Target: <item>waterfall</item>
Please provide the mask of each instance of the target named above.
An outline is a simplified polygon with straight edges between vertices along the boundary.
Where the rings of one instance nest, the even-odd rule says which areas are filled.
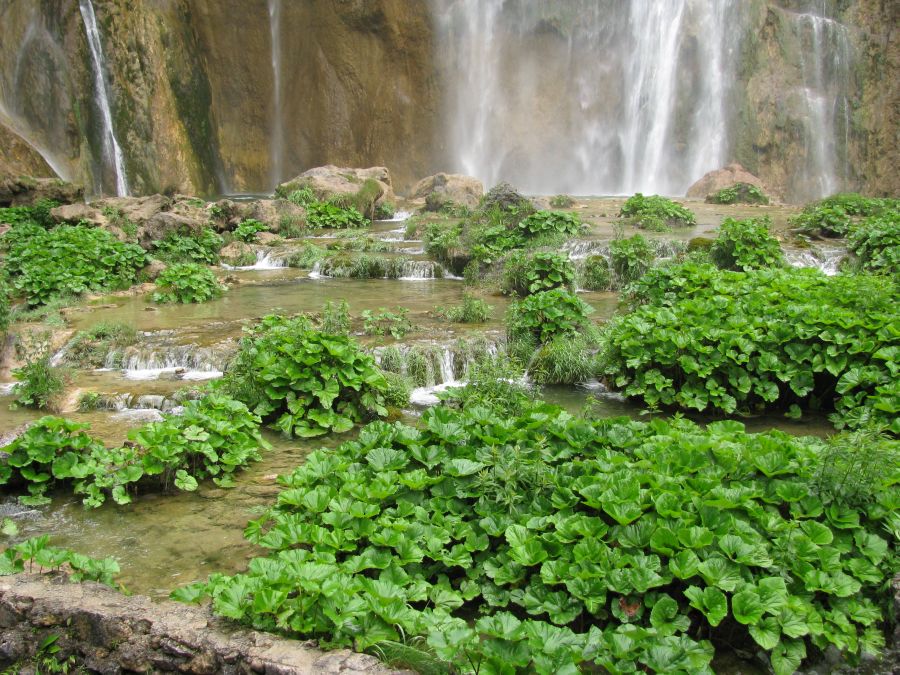
[[[681,195],[704,172],[722,166],[728,158],[728,99],[742,32],[739,0],[707,2],[696,0],[634,0],[614,3],[595,0],[571,0],[566,3],[546,3],[539,0],[430,0],[435,12],[441,63],[450,64],[443,74],[448,94],[453,168],[482,179],[488,186],[507,179],[526,191],[544,193],[619,194],[639,191]]]
[[[234,266],[222,263],[224,269],[235,271],[247,271],[270,270],[283,269],[287,266],[286,261],[282,258],[277,258],[274,251],[263,249],[257,249],[256,254],[256,260],[254,264],[246,266]]]
[[[103,153],[105,162],[112,162],[116,183],[116,195],[121,196],[127,196],[129,192],[125,170],[123,153],[115,135],[110,104],[109,88],[103,66],[104,59],[101,41],[94,10],[91,0],[79,0],[80,11],[85,25],[87,39],[91,54],[95,88],[95,100],[100,113],[103,126]]]
[[[271,180],[273,188],[277,187],[283,177],[283,154],[284,136],[282,110],[281,55],[281,38],[280,21],[282,9],[281,0],[268,0],[268,6],[271,46],[271,61],[273,76],[274,95],[273,102],[273,115],[271,145],[272,164],[271,171]]]

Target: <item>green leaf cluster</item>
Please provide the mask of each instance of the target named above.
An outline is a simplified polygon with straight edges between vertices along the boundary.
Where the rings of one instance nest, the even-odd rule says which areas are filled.
[[[900,210],[895,209],[866,219],[858,225],[852,228],[847,239],[848,246],[855,256],[858,267],[869,272],[893,276],[900,280]]]
[[[739,182],[711,194],[706,197],[706,203],[728,205],[740,203],[747,204],[768,205],[770,201],[760,187],[747,183]]]
[[[720,271],[711,266],[688,263],[652,270],[632,290],[633,310],[614,319],[608,333],[604,361],[609,381],[629,396],[642,398],[647,404],[732,413],[787,408],[791,405],[836,412],[838,424],[878,420],[900,433],[900,395],[897,354],[900,349],[900,319],[893,291],[877,278],[865,275],[827,277],[815,270],[793,269],[754,270],[747,273]]]
[[[493,311],[490,305],[484,300],[469,293],[464,293],[462,304],[448,307],[440,307],[436,308],[436,315],[447,321],[455,323],[485,323],[491,316]]]
[[[874,504],[863,511],[825,500],[809,490],[809,478],[824,442],[793,437],[777,432],[750,436],[738,422],[716,422],[703,429],[687,421],[583,420],[546,405],[512,417],[475,406],[459,412],[439,407],[424,412],[419,428],[375,422],[364,428],[356,441],[312,454],[304,465],[280,480],[285,486],[272,510],[246,527],[246,538],[271,552],[250,562],[246,574],[216,576],[174,594],[187,602],[211,596],[214,612],[257,628],[364,650],[382,641],[423,635],[436,654],[460,672],[576,672],[601,668],[610,673],[711,673],[712,639],[766,652],[777,675],[796,671],[809,648],[836,647],[849,655],[877,649],[883,640],[879,628],[888,598],[882,587],[897,570],[897,467],[892,467]]]
[[[203,227],[198,234],[170,232],[161,240],[153,242],[150,249],[155,257],[168,263],[190,262],[209,265],[216,264],[219,260],[219,252],[223,245],[223,238],[211,228]]]
[[[551,211],[537,211],[519,222],[518,227],[527,237],[532,238],[549,235],[575,235],[581,230],[583,223],[577,214],[569,212]]]
[[[827,237],[845,237],[860,218],[878,215],[886,211],[897,211],[900,206],[900,200],[865,197],[856,193],[848,193],[835,195],[807,205],[801,213],[790,219],[791,224],[803,233]]]
[[[363,320],[363,331],[366,335],[382,337],[389,334],[395,339],[400,340],[416,328],[409,319],[407,308],[398,306],[395,313],[384,308],[380,308],[376,311],[364,309],[360,316]]]
[[[120,569],[117,561],[113,558],[95,559],[67,549],[49,546],[49,538],[47,534],[40,537],[31,538],[0,552],[0,577],[24,572],[26,562],[31,573],[36,565],[39,569],[58,570],[65,565],[69,568],[69,579],[74,582],[93,581],[115,587],[114,577],[119,573]]]
[[[221,487],[231,487],[235,471],[260,458],[259,450],[269,446],[259,433],[260,419],[249,411],[245,405],[220,394],[210,394],[198,400],[185,403],[183,414],[167,416],[163,421],[150,423],[131,432],[131,442],[122,447],[109,448],[85,432],[90,426],[55,417],[43,417],[2,450],[6,454],[0,461],[0,485],[25,486],[29,494],[18,498],[23,503],[33,505],[49,502],[48,491],[63,485],[69,486],[90,507],[100,506],[109,495],[118,504],[128,504],[136,490],[148,486],[167,488],[172,485],[181,490],[195,490],[199,480],[210,478]]]
[[[154,303],[201,303],[219,297],[224,289],[213,272],[207,267],[194,263],[179,263],[167,267],[156,279],[156,291],[152,296]]]
[[[507,335],[510,342],[534,339],[541,345],[556,337],[575,335],[585,330],[589,323],[588,315],[594,310],[573,293],[560,287],[552,290],[543,291],[530,295],[524,299],[511,305],[507,317]]]
[[[719,228],[719,232],[709,251],[710,259],[721,269],[741,271],[782,266],[785,262],[779,243],[770,233],[771,221],[768,217],[739,220],[729,218],[725,219]]]
[[[666,231],[674,227],[687,227],[696,225],[695,215],[688,209],[669,199],[661,196],[645,196],[638,192],[624,203],[619,213],[619,217],[629,219],[635,226],[652,231]]]
[[[257,237],[256,235],[260,232],[269,230],[267,226],[261,222],[255,219],[245,219],[237,226],[233,232],[234,237],[240,241],[247,243],[254,242]]]
[[[558,253],[544,251],[532,252],[517,251],[508,256],[504,263],[501,281],[501,289],[505,294],[523,297],[543,291],[559,288],[574,289],[575,267],[566,255]]]
[[[349,336],[330,334],[311,329],[308,318],[300,317],[290,319],[278,316],[267,316],[242,339],[240,351],[217,386],[245,403],[264,420],[289,435],[309,437],[349,431],[355,423],[379,416],[387,416],[383,395],[386,384],[384,376],[372,357],[361,350],[358,344]]]
[[[48,231],[34,226],[22,225],[13,228],[4,238],[24,227],[27,231],[26,236],[18,237],[14,235],[5,262],[6,275],[15,292],[24,296],[29,305],[41,305],[59,296],[78,295],[91,291],[126,288],[135,282],[138,270],[146,264],[146,254],[138,245],[121,243],[107,231],[82,225],[73,226],[63,225]]]
[[[354,206],[341,207],[327,202],[314,202],[306,205],[307,212],[306,216],[308,226],[312,228],[355,228],[365,226],[368,222],[364,215]]]
[[[50,211],[60,205],[58,201],[43,198],[38,200],[33,204],[29,206],[17,206],[0,208],[0,223],[7,224],[13,226],[21,224],[33,224],[42,228],[51,228],[56,224],[50,215]]]

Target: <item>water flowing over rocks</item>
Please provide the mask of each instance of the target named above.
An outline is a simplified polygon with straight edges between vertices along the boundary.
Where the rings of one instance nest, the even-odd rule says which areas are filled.
[[[0,578],[0,668],[33,658],[44,639],[57,635],[57,658],[65,659],[72,655],[91,672],[108,673],[136,672],[153,673],[174,671],[199,675],[264,673],[282,675],[332,674],[340,675],[400,673],[383,666],[375,657],[343,650],[324,653],[308,642],[299,642],[253,631],[237,630],[223,620],[214,618],[207,609],[170,602],[154,603],[142,596],[126,596],[97,583],[70,584],[64,574],[24,575]]]

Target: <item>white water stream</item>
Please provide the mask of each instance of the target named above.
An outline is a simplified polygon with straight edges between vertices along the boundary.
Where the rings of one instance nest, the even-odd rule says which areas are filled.
[[[271,46],[271,61],[273,77],[273,90],[274,88],[272,130],[270,142],[271,149],[272,173],[271,180],[273,189],[283,180],[284,132],[282,109],[281,47],[281,26],[280,22],[282,9],[281,0],[268,0]]]

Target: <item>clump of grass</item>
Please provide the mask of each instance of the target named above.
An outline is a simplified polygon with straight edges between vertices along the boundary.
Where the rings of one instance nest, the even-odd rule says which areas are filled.
[[[453,323],[484,323],[489,319],[491,312],[491,306],[485,301],[469,293],[464,293],[462,304],[448,307],[447,308],[441,307],[436,308],[436,313],[438,317]]]

